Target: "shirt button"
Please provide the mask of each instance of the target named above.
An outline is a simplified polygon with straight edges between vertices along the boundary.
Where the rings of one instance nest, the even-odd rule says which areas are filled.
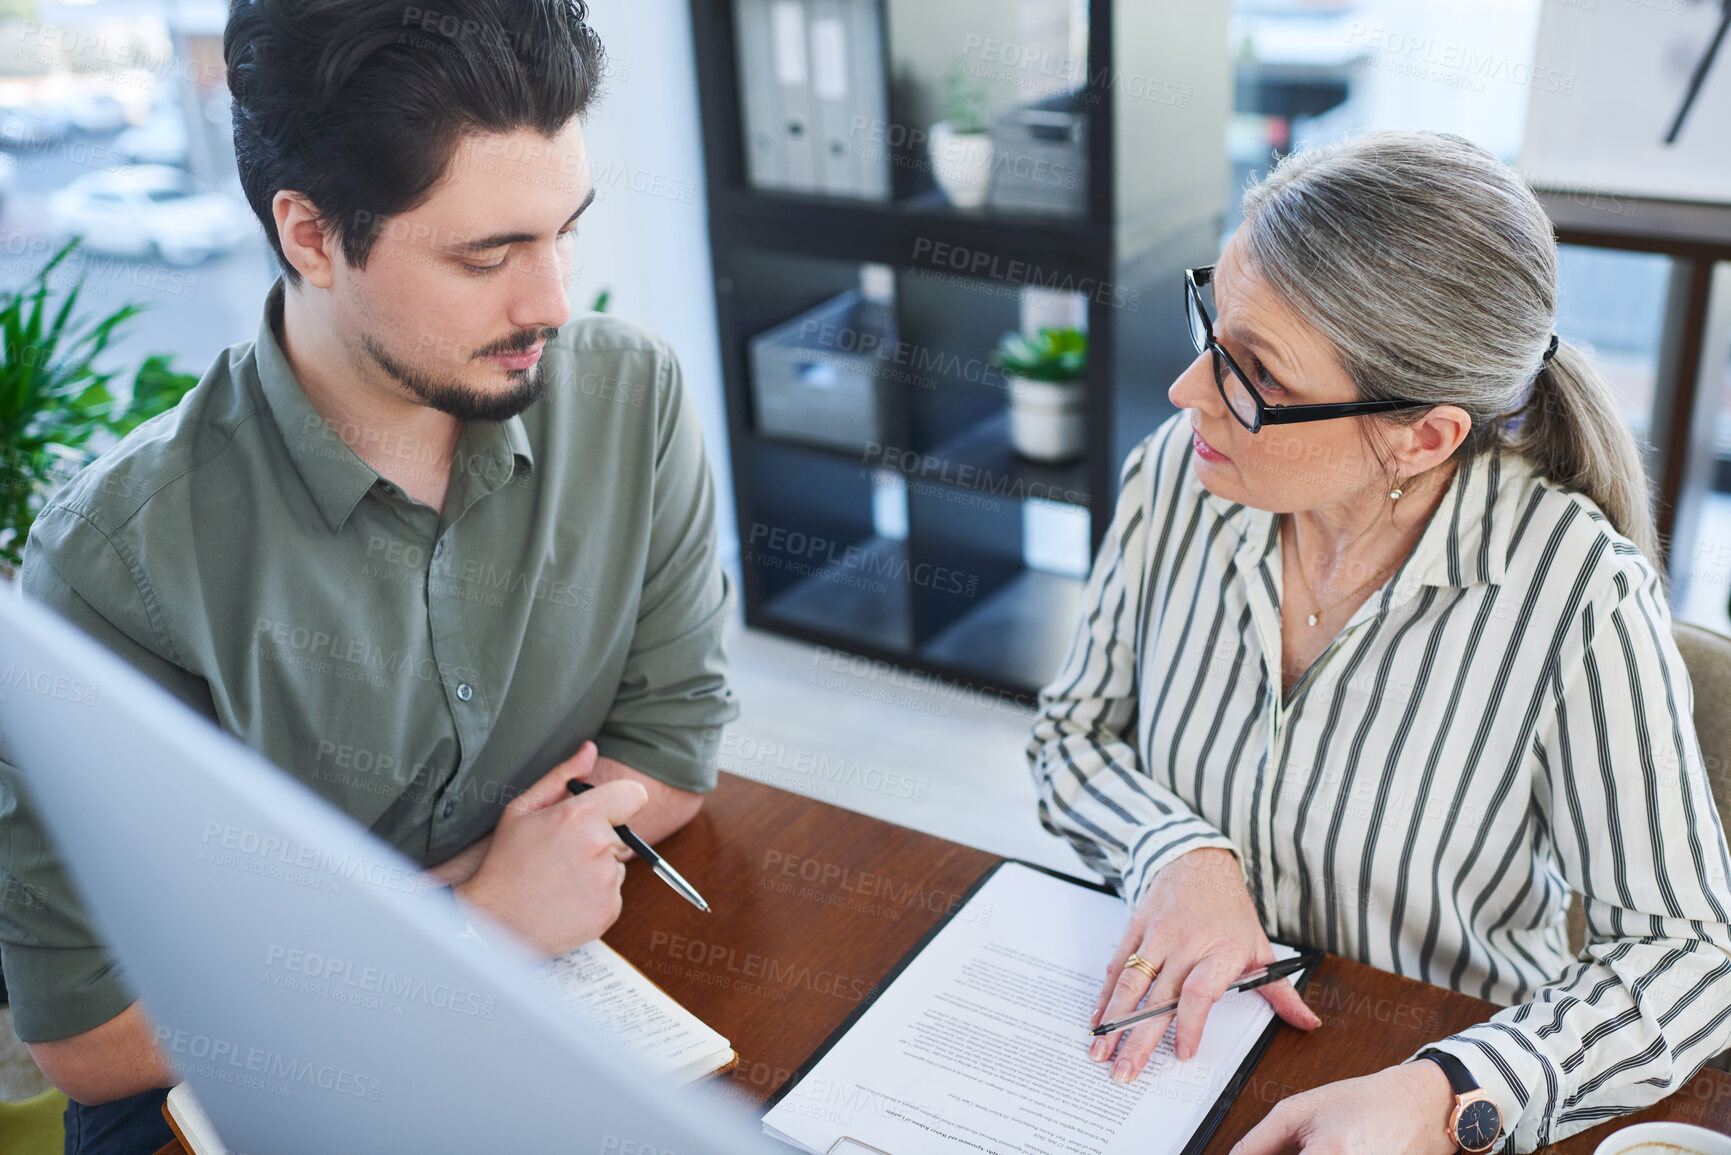
[[[449,818],[453,815],[455,808],[455,802],[454,799],[445,801],[441,813],[443,818]]]
[[[472,697],[473,693],[471,686],[467,682],[458,684],[456,690],[456,694],[459,700],[465,702],[469,701]]]
[[[386,482],[380,482],[379,486],[380,492],[387,496],[394,495],[395,491],[394,486]]]
[[[436,559],[442,557],[446,547],[446,541],[442,537],[435,545],[433,555]]]

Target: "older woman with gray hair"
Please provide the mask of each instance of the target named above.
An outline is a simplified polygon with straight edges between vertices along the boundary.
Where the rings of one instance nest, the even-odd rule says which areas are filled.
[[[1089,582],[1086,611],[1063,669],[1044,693],[1030,749],[1043,823],[1121,888],[1134,913],[1109,966],[1094,1022],[1176,999],[1176,1055],[1193,1057],[1210,1007],[1239,973],[1274,958],[1270,938],[1301,943],[1507,1005],[1495,1018],[1431,1045],[1399,1066],[1293,1097],[1278,1105],[1236,1150],[1416,1153],[1539,1147],[1672,1092],[1731,1039],[1731,864],[1692,725],[1689,679],[1674,643],[1638,447],[1588,357],[1556,338],[1556,245],[1546,214],[1517,175],[1468,141],[1436,134],[1376,133],[1289,157],[1246,197],[1244,222],[1213,267],[1190,270],[1185,291],[1198,358],[1169,389],[1181,410],[1128,456],[1118,507]],[[1096,1043],[1093,1057],[1133,1081],[1170,1024],[1163,1016]],[[1285,982],[1262,990],[1282,1019],[1307,1030],[1320,1021]],[[1571,960],[1564,922],[1572,891],[1583,895],[1589,943]]]

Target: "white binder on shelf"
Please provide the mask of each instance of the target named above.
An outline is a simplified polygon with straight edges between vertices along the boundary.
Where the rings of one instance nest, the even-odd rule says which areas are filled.
[[[884,201],[890,198],[890,155],[883,137],[888,112],[882,0],[738,0],[735,7],[736,45],[747,178],[751,187]]]
[[[821,191],[829,195],[882,201],[889,199],[889,156],[884,136],[887,117],[880,0],[810,0],[811,78],[819,131],[817,146]]]
[[[849,26],[849,0],[809,0],[811,20],[809,25],[811,80],[818,132],[816,144],[820,192],[834,196],[853,196],[858,194],[857,160],[849,143],[853,92],[851,51],[853,31]]]
[[[782,137],[787,156],[787,188],[792,191],[815,192],[819,190],[814,106],[807,46],[808,0],[770,0],[769,10],[775,84],[778,95]]]
[[[735,8],[736,65],[740,92],[744,150],[748,183],[755,188],[780,189],[788,186],[788,162],[781,120],[781,105],[770,16],[770,0],[739,0]]]
[[[885,41],[884,0],[848,0],[852,33],[851,40],[852,112],[849,123],[850,140],[856,160],[857,195],[865,199],[887,201],[891,199],[891,166],[889,136],[888,64]],[[856,127],[862,120],[866,126],[864,131]]]

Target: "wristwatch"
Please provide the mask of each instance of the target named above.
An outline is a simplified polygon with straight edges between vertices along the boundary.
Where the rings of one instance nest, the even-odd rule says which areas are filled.
[[[1455,1093],[1455,1103],[1446,1126],[1448,1137],[1462,1150],[1473,1154],[1490,1151],[1502,1133],[1502,1116],[1499,1108],[1478,1085],[1464,1064],[1452,1054],[1429,1048],[1415,1058],[1432,1060],[1441,1068]]]

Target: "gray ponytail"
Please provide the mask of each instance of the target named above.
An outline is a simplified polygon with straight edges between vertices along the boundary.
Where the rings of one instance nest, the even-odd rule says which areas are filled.
[[[1455,456],[1463,460],[1498,444],[1520,453],[1556,484],[1578,490],[1599,506],[1615,528],[1658,564],[1657,542],[1640,452],[1607,383],[1581,352],[1565,344],[1546,362],[1556,319],[1556,245],[1550,222],[1526,183],[1489,153],[1457,136],[1418,132],[1374,132],[1338,144],[1291,154],[1245,195],[1242,240],[1251,265],[1294,312],[1329,341],[1365,399],[1397,397],[1461,407],[1474,426]],[[1416,421],[1423,411],[1365,420]]]
[[[1585,354],[1563,342],[1554,358],[1544,368],[1506,443],[1541,468],[1541,472],[1559,485],[1582,492],[1594,501],[1618,530],[1658,565],[1658,542],[1641,454],[1637,443],[1623,419],[1610,385]]]

